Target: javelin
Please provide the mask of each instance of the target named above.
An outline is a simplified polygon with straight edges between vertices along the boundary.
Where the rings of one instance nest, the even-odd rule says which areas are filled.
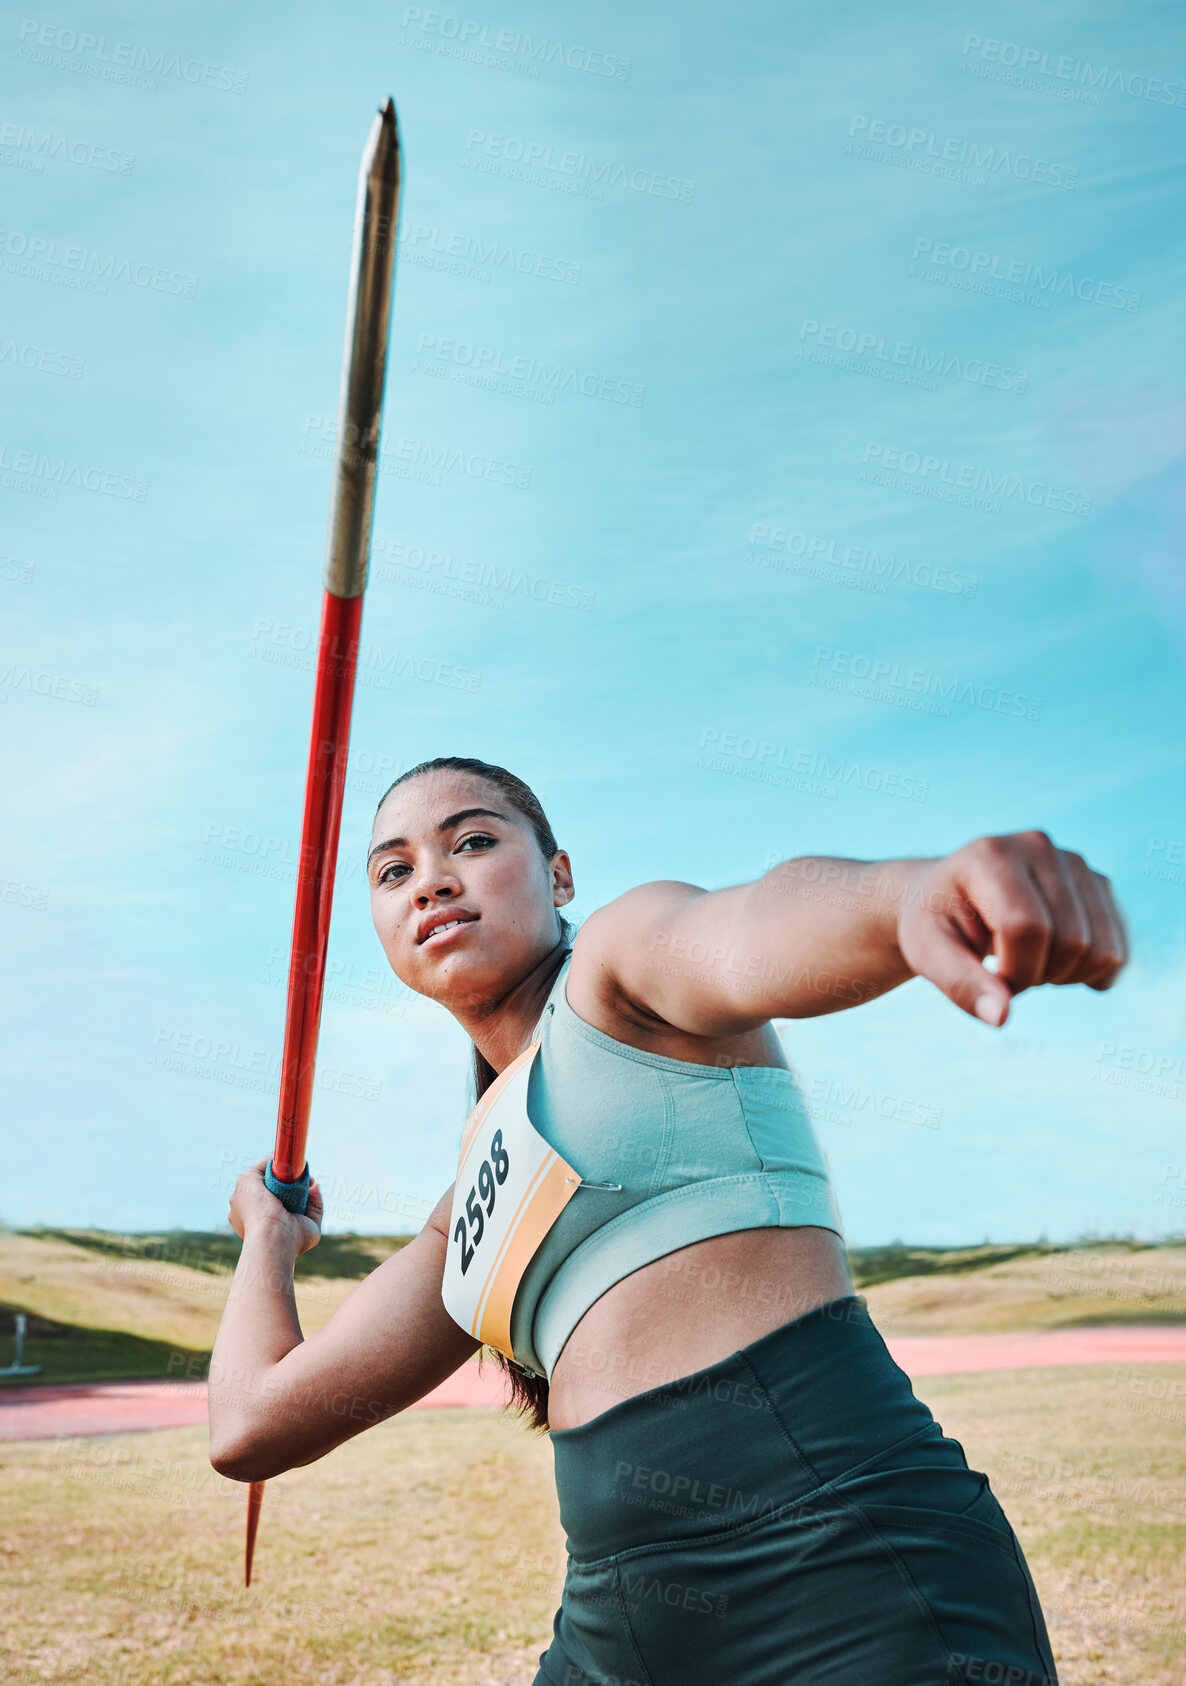
[[[264,1180],[269,1190],[294,1212],[305,1212],[310,1182],[306,1153],[362,609],[370,547],[392,291],[401,170],[395,107],[389,97],[372,124],[361,160],[347,311],[347,320],[301,846],[298,868],[275,1147]],[[249,1585],[264,1482],[249,1483],[244,1582]]]

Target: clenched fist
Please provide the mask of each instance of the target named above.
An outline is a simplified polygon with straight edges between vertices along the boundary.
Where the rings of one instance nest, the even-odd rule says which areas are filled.
[[[1129,957],[1125,929],[1108,880],[1075,853],[1058,848],[1043,831],[976,839],[951,855],[921,867],[911,883],[898,922],[898,944],[903,957],[916,975],[926,977],[963,1010],[995,1027],[1004,1024],[1012,997],[1035,985],[1083,983],[1096,990],[1109,989]],[[980,962],[991,952],[996,958],[996,972],[987,972]]]
[[[264,1157],[239,1176],[230,1200],[228,1221],[240,1238],[246,1241],[248,1232],[267,1226],[274,1226],[288,1232],[296,1245],[296,1256],[309,1250],[320,1241],[324,1211],[322,1196],[316,1180],[310,1182],[308,1201],[305,1215],[288,1211],[279,1199],[268,1190],[264,1181],[264,1171],[269,1161]]]

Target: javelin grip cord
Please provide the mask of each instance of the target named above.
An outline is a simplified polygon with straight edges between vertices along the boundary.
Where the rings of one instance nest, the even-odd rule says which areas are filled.
[[[300,1178],[292,1182],[281,1181],[274,1174],[273,1162],[270,1158],[264,1173],[264,1182],[269,1191],[291,1212],[302,1216],[307,1208],[310,1184],[310,1172],[307,1162]]]

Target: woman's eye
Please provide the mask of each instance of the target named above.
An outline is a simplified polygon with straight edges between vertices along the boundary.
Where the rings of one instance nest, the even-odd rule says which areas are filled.
[[[376,883],[380,885],[396,883],[411,870],[407,863],[393,861],[379,869],[376,875]],[[472,844],[482,849],[497,843],[497,839],[491,835],[478,833],[466,835],[455,847],[455,852],[467,850],[467,846]]]

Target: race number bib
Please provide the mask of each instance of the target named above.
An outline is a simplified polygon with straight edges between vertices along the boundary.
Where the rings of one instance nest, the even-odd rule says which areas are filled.
[[[509,1324],[515,1295],[527,1265],[580,1184],[580,1178],[532,1126],[525,1104],[531,1067],[540,1044],[537,1040],[498,1075],[469,1117],[462,1139],[450,1221],[450,1239],[442,1286],[443,1304],[453,1319],[484,1344],[513,1359]]]

